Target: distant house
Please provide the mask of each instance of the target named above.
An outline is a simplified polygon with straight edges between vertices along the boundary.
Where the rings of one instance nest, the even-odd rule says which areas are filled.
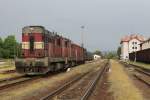
[[[99,55],[94,54],[93,56],[94,60],[102,59],[101,58],[101,56]]]
[[[141,49],[140,45],[145,39],[142,35],[136,34],[132,34],[128,36],[124,36],[121,40],[120,45],[121,43],[121,55],[120,55],[122,60],[128,60],[129,58],[129,53],[135,52],[140,50]]]

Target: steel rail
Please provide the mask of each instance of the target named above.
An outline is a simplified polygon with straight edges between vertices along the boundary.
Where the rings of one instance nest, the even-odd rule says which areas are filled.
[[[137,68],[135,68],[135,70],[148,76],[150,76],[150,73],[149,73]]]
[[[10,78],[0,79],[0,84],[3,82],[5,82],[18,79],[24,77],[26,75],[21,75],[23,76],[18,76]]]
[[[139,80],[144,83],[150,87],[150,83],[146,81],[137,75],[135,74],[133,75]]]
[[[19,84],[21,84],[25,82],[31,81],[32,80],[40,78],[38,77],[31,78],[29,77],[21,77],[13,80],[5,81],[0,83],[0,90],[1,90],[11,87],[15,86]],[[4,82],[8,82],[9,83],[4,83]]]
[[[130,63],[128,64],[137,68],[139,68],[143,70],[145,70],[149,72],[150,72],[150,69],[145,68],[139,65],[131,64]]]
[[[134,67],[134,69],[140,73],[142,73],[148,76],[150,76],[150,74],[149,69],[146,69],[136,65],[130,64],[124,62],[120,62],[124,65],[130,67]]]
[[[67,87],[72,86],[70,85],[76,82],[89,73],[88,71],[87,73],[85,73],[81,75],[66,83],[54,91],[47,95],[41,98],[40,100],[49,100],[51,98],[55,95],[63,91],[64,91]]]
[[[150,76],[150,73],[144,70],[146,70],[146,69],[139,66],[134,65],[132,64],[128,64],[124,62],[121,62],[122,64],[129,67],[130,65],[130,67],[134,67],[134,70],[145,75]],[[138,76],[139,75],[133,74],[134,77],[145,84],[149,86],[150,86],[150,83]]]
[[[16,73],[16,70],[6,70],[4,71],[0,71],[0,74],[7,74],[12,73]]]
[[[108,64],[110,63],[107,63],[102,69],[101,68],[99,72],[93,81],[92,80],[91,84],[87,89],[85,93],[81,98],[81,100],[87,100],[88,98],[91,94],[94,89],[94,88],[99,80],[103,78],[102,77],[106,70],[108,70]]]

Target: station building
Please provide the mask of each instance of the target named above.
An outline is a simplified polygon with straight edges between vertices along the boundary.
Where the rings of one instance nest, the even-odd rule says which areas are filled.
[[[149,38],[140,44],[141,50],[149,49],[150,47],[150,38]]]
[[[121,46],[121,53],[120,58],[123,60],[128,60],[129,58],[129,53],[135,52],[141,50],[141,48],[140,44],[145,41],[145,39],[142,35],[136,34],[130,34],[132,35],[128,35],[123,37],[122,38],[120,42]]]

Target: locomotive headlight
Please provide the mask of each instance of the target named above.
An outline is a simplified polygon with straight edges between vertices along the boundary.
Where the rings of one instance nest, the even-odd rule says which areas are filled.
[[[35,42],[34,45],[35,47],[33,48],[38,49],[43,49],[44,47],[44,42]]]

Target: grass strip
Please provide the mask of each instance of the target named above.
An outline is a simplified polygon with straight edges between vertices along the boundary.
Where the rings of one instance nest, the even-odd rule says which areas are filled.
[[[111,72],[109,73],[109,77],[108,79],[110,82],[111,83],[110,90],[113,94],[115,100],[143,100],[143,97],[141,93],[132,82],[131,80],[124,70],[121,64],[120,65],[117,61],[111,60]]]
[[[142,63],[143,62],[138,62],[128,61],[128,63],[135,65],[140,66],[147,69],[150,69],[150,64]]]

